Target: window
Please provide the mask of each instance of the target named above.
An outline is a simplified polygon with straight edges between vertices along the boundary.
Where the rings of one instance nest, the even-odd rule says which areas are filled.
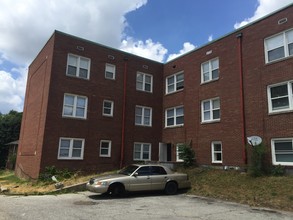
[[[100,157],[110,157],[111,155],[111,143],[113,143],[109,140],[101,140],[100,143]]]
[[[140,106],[136,106],[135,113],[135,125],[151,126],[152,124],[152,108]]]
[[[63,111],[63,115],[64,117],[68,117],[81,118],[86,119],[87,115],[87,97],[69,94],[65,94],[64,96]]]
[[[177,107],[171,108],[166,110],[165,115],[165,126],[168,127],[184,125],[184,110],[183,106],[179,106],[181,107]]]
[[[151,160],[151,144],[149,143],[135,143],[134,146],[134,160]]]
[[[216,142],[212,142],[212,163],[222,163],[222,143],[217,141]]]
[[[265,50],[266,62],[267,63],[284,58],[293,55],[293,29],[286,31],[278,34],[274,36],[267,38],[264,42],[265,46]]]
[[[103,102],[103,116],[107,116],[112,117],[113,115],[114,102],[113,101],[105,100]]]
[[[111,64],[106,64],[105,69],[105,78],[108,79],[113,79],[114,81],[115,77],[116,66]]]
[[[60,138],[59,144],[58,159],[83,159],[84,143],[84,139],[70,138],[62,138],[64,137]]]
[[[153,82],[152,75],[147,74],[139,72],[137,72],[136,79],[136,90],[138,90],[148,92],[152,92],[152,84]]]
[[[277,139],[272,139],[271,143],[272,153],[272,163],[275,165],[287,165],[292,166],[293,164],[293,138],[281,138]]]
[[[202,83],[207,82],[218,79],[219,77],[219,59],[217,58],[215,59],[214,59],[204,63],[202,63],[201,68],[201,81]]]
[[[285,83],[274,85],[268,86],[268,99],[269,103],[268,104],[269,108],[269,112],[280,112],[284,111],[293,110],[293,82],[283,82]]]
[[[178,162],[182,162],[183,161],[181,153],[182,151],[181,147],[184,145],[182,143],[178,143],[176,146],[176,161]]]
[[[214,98],[216,99],[213,99],[202,101],[202,105],[201,103],[202,109],[202,122],[220,121],[220,99],[218,98]]]
[[[182,90],[184,87],[184,74],[185,73],[181,72],[170,76],[166,78],[166,94],[172,93],[178,91],[178,90]]]
[[[67,70],[66,74],[69,76],[72,76],[85,79],[89,79],[90,65],[90,59],[74,55],[70,54],[68,54],[67,66]]]

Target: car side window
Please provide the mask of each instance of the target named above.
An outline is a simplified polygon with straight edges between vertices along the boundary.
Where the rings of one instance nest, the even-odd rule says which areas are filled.
[[[139,168],[137,172],[138,174],[138,176],[147,176],[151,175],[150,168],[149,166],[147,166]]]
[[[151,169],[151,175],[166,175],[167,174],[164,168],[159,166],[152,166]]]

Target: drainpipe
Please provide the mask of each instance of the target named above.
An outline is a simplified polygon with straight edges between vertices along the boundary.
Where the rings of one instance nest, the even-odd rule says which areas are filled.
[[[243,66],[242,47],[242,39],[243,35],[244,34],[240,33],[236,36],[237,38],[238,46],[238,50],[239,68],[240,86],[240,109],[241,113],[242,135],[242,154],[243,162],[246,166],[247,162],[246,141],[246,131],[245,114],[244,95],[243,76]]]
[[[121,141],[121,146],[120,163],[120,170],[123,167],[124,161],[125,142],[125,121],[126,103],[126,92],[127,74],[127,62],[128,60],[125,56],[124,61],[124,67],[123,90],[123,99],[122,116],[122,124]]]

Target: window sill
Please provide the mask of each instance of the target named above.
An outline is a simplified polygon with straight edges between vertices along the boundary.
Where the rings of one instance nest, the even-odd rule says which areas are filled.
[[[149,91],[141,90],[136,89],[137,92],[141,92],[149,94],[153,94],[153,91]]]
[[[58,158],[58,160],[83,160],[83,158]]]
[[[215,82],[219,80],[219,76],[218,78],[207,81],[199,83],[201,84],[199,85],[203,85]]]
[[[164,130],[165,129],[169,129],[172,128],[170,129],[175,128],[183,128],[184,126],[184,124],[182,125],[169,126],[165,126]]]
[[[292,113],[293,111],[293,109],[285,109],[287,110],[283,110],[270,112],[267,114],[270,116],[281,114]]]
[[[141,127],[145,127],[150,128],[153,126],[151,125],[147,125],[135,124],[135,126]]]
[[[205,121],[201,122],[202,125],[207,124],[220,123],[221,120],[219,118],[219,120]]]
[[[83,120],[87,120],[87,118],[74,117],[70,116],[66,116],[62,115],[62,118],[67,119],[72,119]]]
[[[165,93],[165,96],[168,96],[174,94],[179,93],[185,90],[184,89],[184,88],[180,89],[169,93]]]
[[[268,62],[269,61],[264,61],[266,62],[265,65],[271,65],[276,63],[285,61],[285,60],[293,58],[293,55],[292,55],[285,57],[275,60]]]

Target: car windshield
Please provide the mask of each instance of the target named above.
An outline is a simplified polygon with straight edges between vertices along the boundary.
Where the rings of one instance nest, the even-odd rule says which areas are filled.
[[[128,176],[132,174],[138,167],[139,166],[134,165],[130,165],[126,167],[119,171],[119,174],[128,175]]]

